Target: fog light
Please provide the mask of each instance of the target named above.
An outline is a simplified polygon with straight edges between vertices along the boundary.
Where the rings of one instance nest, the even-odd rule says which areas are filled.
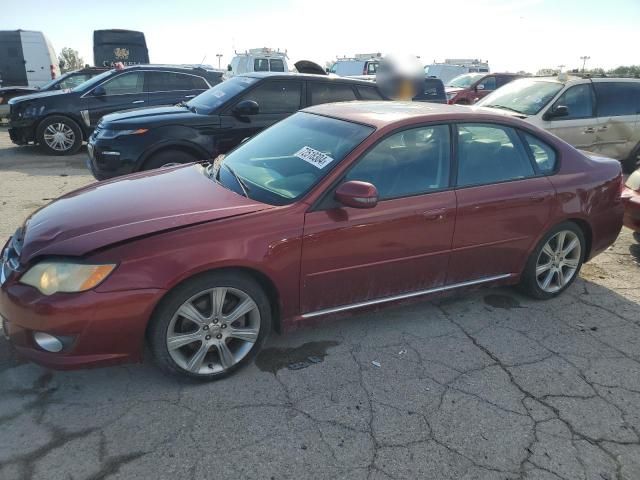
[[[40,332],[36,332],[33,336],[36,343],[39,347],[46,351],[56,353],[62,351],[63,347],[63,342],[55,336],[46,333]]]

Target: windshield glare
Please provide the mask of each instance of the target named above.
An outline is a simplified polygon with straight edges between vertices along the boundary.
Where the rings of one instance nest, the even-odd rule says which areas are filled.
[[[550,102],[563,87],[563,84],[557,82],[528,79],[520,79],[509,83],[479,101],[476,105],[478,106],[500,108],[511,110],[527,115],[535,115]]]
[[[79,92],[84,91],[97,85],[112,74],[116,70],[109,70],[90,79],[72,88],[71,91],[75,92]]]
[[[243,76],[236,76],[220,83],[209,89],[187,102],[188,107],[197,111],[209,114],[235,96],[256,83],[259,79]]]
[[[477,73],[470,73],[466,74],[460,75],[452,79],[446,86],[452,87],[459,88],[467,88],[473,83],[485,74]]]
[[[299,112],[274,125],[240,146],[225,157],[218,171],[219,180],[224,186],[242,194],[239,183],[225,165],[229,167],[247,187],[248,196],[254,200],[274,205],[282,205],[291,203],[305,194],[334,168],[344,157],[373,132],[374,128],[358,124],[308,113]]]

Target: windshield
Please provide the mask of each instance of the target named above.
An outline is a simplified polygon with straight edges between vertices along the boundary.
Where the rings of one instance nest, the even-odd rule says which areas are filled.
[[[212,112],[230,99],[251,86],[256,83],[259,79],[243,76],[237,76],[220,83],[209,89],[187,102],[187,106],[191,109],[195,109],[196,111],[208,114]]]
[[[39,89],[44,90],[46,90],[50,88],[54,85],[58,83],[63,81],[66,78],[71,75],[71,72],[62,75],[56,78],[51,80],[40,87],[39,88]]]
[[[459,75],[451,80],[446,86],[452,87],[459,88],[466,88],[470,87],[472,83],[484,76],[484,74],[478,73],[469,73],[467,74]]]
[[[563,88],[563,84],[558,82],[528,79],[520,79],[509,83],[479,101],[476,105],[478,106],[500,108],[513,111],[527,115],[535,115],[551,101],[559,91]]]
[[[218,181],[228,188],[255,200],[273,205],[289,204],[306,193],[335,167],[344,157],[373,132],[373,128],[358,124],[308,113],[299,112],[274,125],[240,146],[225,157],[217,172]]]
[[[116,70],[109,70],[86,81],[82,83],[71,89],[71,91],[75,92],[79,92],[87,90],[97,85],[112,74]]]

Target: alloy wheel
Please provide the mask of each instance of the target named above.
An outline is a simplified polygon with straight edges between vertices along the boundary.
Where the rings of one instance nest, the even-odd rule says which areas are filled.
[[[167,329],[166,343],[169,354],[179,367],[194,374],[206,375],[224,372],[238,363],[250,352],[258,338],[260,331],[261,316],[256,302],[245,291],[228,287],[218,287],[203,291],[193,296],[183,303],[174,314]]]
[[[580,265],[581,257],[581,245],[580,240],[576,234],[569,230],[564,230],[557,233],[546,242],[539,255],[536,264],[536,277],[537,283],[540,289],[548,293],[555,293],[562,289],[571,282],[577,271]]]
[[[68,125],[59,121],[58,123],[53,123],[47,126],[44,132],[44,139],[48,147],[59,152],[63,152],[72,148],[75,142],[75,134],[72,128]]]

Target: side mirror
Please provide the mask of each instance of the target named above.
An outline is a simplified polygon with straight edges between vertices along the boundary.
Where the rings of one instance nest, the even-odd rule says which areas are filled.
[[[232,113],[236,116],[242,117],[243,116],[248,116],[255,115],[259,113],[259,107],[258,103],[252,100],[242,100],[233,108]]]
[[[228,65],[227,67],[227,71],[230,71],[228,72],[232,71],[232,67],[229,63]]]
[[[563,105],[557,105],[551,109],[546,112],[543,117],[544,120],[549,120],[561,117],[565,117],[569,115],[569,110],[567,106]]]
[[[480,91],[485,89],[485,86],[482,84],[478,84],[475,88],[476,91]]]
[[[348,207],[357,208],[372,208],[376,206],[378,201],[378,192],[375,186],[370,183],[359,181],[347,181],[339,186],[335,192],[335,199],[343,205]]]
[[[106,90],[101,86],[97,86],[92,92],[92,96],[98,97],[101,96],[105,96],[106,94]]]

